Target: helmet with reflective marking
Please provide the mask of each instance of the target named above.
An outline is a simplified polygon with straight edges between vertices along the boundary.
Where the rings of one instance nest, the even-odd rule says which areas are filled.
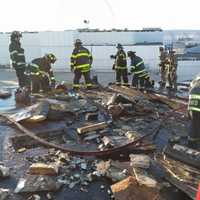
[[[47,54],[46,55],[47,59],[52,63],[55,63],[56,61],[57,60],[55,55],[51,53]]]

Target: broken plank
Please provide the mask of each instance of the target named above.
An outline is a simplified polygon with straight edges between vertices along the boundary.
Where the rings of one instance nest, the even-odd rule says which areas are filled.
[[[80,134],[80,135],[85,133],[98,130],[103,129],[108,127],[108,124],[105,122],[100,122],[102,123],[98,123],[82,127],[78,128],[77,129],[78,134]]]
[[[198,169],[200,169],[200,152],[196,150],[191,149],[185,146],[174,144],[176,145],[172,145],[174,146],[169,145],[165,148],[164,153],[170,157],[187,164],[197,168]]]

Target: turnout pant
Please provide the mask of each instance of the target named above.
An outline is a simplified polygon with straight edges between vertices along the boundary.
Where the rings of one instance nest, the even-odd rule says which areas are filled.
[[[171,89],[177,90],[177,77],[176,72],[170,72],[168,75],[168,82]]]
[[[43,77],[39,75],[40,76],[36,75],[32,75],[31,78],[31,90],[33,93],[37,93],[40,92],[41,89],[43,92],[47,92],[50,91],[51,87],[50,89],[50,84],[49,80],[47,76],[43,76]]]
[[[191,123],[191,129],[189,134],[189,138],[190,140],[195,142],[198,141],[200,142],[200,112],[194,111],[190,111]]]
[[[160,86],[165,87],[167,79],[167,74],[166,76],[167,73],[165,67],[166,66],[161,66],[160,70],[161,76],[161,83],[162,85]]]
[[[21,68],[23,69],[16,69],[16,75],[18,79],[19,86],[22,87],[26,86],[27,82],[27,76],[25,74],[25,69]]]
[[[116,83],[117,85],[121,85],[121,82],[123,78],[123,85],[128,86],[129,85],[128,82],[128,72],[127,68],[123,69],[116,69]]]
[[[144,87],[145,85],[145,81],[144,77],[140,77],[137,75],[133,75],[132,82],[132,86],[139,88],[140,87]]]
[[[92,84],[90,77],[90,71],[84,72],[83,73],[80,69],[76,69],[75,71],[74,69],[74,73],[73,88],[75,89],[79,89],[80,87],[80,82],[79,84],[82,75],[84,76],[85,82],[87,88],[91,88]]]

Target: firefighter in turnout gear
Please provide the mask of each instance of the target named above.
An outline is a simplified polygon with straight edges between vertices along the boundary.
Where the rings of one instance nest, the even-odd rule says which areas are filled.
[[[92,83],[90,77],[90,71],[91,65],[93,61],[92,55],[90,53],[88,49],[82,46],[82,43],[80,39],[77,39],[74,45],[75,47],[72,53],[71,58],[71,64],[70,62],[71,69],[74,73],[73,88],[74,89],[76,90],[80,88],[80,84],[79,82],[81,78],[82,74],[83,75],[85,80],[86,86],[87,89],[91,89],[92,85]]]
[[[165,88],[167,79],[167,68],[166,68],[168,63],[167,62],[167,56],[168,58],[167,52],[163,49],[165,48],[161,47],[159,48],[160,54],[160,64],[159,62],[160,70],[161,77],[160,86],[161,88]]]
[[[51,88],[55,88],[55,84],[56,82],[53,71],[51,65],[52,63],[53,65],[56,61],[56,59],[55,55],[51,54],[47,54],[43,57],[34,59],[29,66],[29,70],[31,77],[31,91],[34,93],[38,93],[41,89],[43,92],[47,92],[51,90]]]
[[[22,34],[21,33],[17,31],[13,31],[11,34],[11,42],[9,46],[10,58],[11,58],[12,66],[15,69],[18,80],[19,86],[22,87],[26,86],[27,82],[27,78],[25,74],[26,64],[24,52],[24,50],[21,46],[20,39],[22,36]]]
[[[123,51],[123,46],[121,44],[117,44],[116,49],[117,47],[117,51],[116,55],[110,55],[111,59],[115,59],[115,61],[113,65],[113,70],[117,71],[116,72],[116,85],[121,85],[121,79],[123,79],[123,83],[122,85],[125,86],[129,86],[128,79],[128,74],[127,63],[126,54],[124,50]]]
[[[138,56],[136,56],[136,52],[130,51],[127,52],[128,56],[131,60],[131,68],[130,70],[133,75],[132,83],[132,87],[133,86],[137,88],[152,88],[154,85],[154,81],[150,79],[149,73],[146,71],[143,59]]]
[[[175,51],[171,50],[173,51],[170,51],[169,55],[170,59],[170,68],[168,72],[168,80],[170,89],[176,91],[177,89],[177,58],[175,54]]]
[[[190,118],[191,120],[191,129],[189,135],[188,141],[191,148],[196,148],[200,149],[200,76],[197,77],[197,78],[193,80],[190,86],[189,97],[188,109]]]

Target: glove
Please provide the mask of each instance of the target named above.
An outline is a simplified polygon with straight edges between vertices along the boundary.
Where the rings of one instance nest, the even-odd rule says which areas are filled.
[[[55,88],[56,82],[57,81],[52,81],[51,84],[50,88],[51,87],[53,90]]]
[[[115,64],[113,64],[112,69],[113,70],[115,70]]]
[[[132,73],[130,72],[128,72],[128,75],[132,75]]]
[[[115,59],[117,57],[113,55],[110,55],[111,60],[112,59]]]

